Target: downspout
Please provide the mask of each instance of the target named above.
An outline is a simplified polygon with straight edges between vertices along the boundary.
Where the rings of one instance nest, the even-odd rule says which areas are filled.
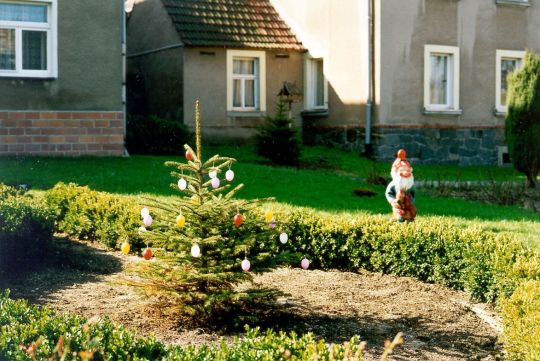
[[[127,128],[127,94],[126,83],[127,65],[126,61],[127,43],[127,30],[126,11],[125,4],[124,0],[121,0],[122,20],[121,42],[122,62],[122,99],[123,121],[123,127],[124,149],[123,157],[129,157],[129,154],[125,146],[126,142]]]
[[[374,7],[374,0],[368,0],[368,83],[368,90],[366,108],[365,138],[365,143],[364,154],[370,158],[373,154],[373,147],[371,141],[373,106],[373,88],[374,84],[373,69],[374,53],[373,55],[374,47],[374,33],[373,29],[374,23],[373,19]]]

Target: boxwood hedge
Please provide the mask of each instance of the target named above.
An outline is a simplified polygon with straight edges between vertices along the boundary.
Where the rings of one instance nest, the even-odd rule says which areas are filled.
[[[526,356],[528,347],[533,350],[532,342],[518,342],[519,335],[526,334],[539,344],[540,322],[536,322],[539,306],[535,303],[532,309],[522,309],[522,300],[532,298],[537,286],[529,286],[529,281],[540,280],[540,255],[511,236],[484,231],[477,227],[465,227],[457,221],[443,217],[419,217],[414,223],[390,223],[387,217],[364,214],[335,214],[273,204],[273,210],[278,222],[278,230],[288,232],[290,241],[283,246],[276,238],[267,243],[269,251],[277,251],[278,246],[304,254],[311,260],[314,267],[348,270],[364,269],[403,276],[415,277],[423,281],[439,283],[455,289],[467,290],[475,299],[500,303],[505,327],[504,340],[509,352],[515,354],[521,349]],[[95,237],[114,247],[120,240],[138,237],[135,233],[140,223],[137,206],[129,200],[71,185],[59,184],[51,191],[48,197],[58,216],[60,228],[69,233],[88,238]]]

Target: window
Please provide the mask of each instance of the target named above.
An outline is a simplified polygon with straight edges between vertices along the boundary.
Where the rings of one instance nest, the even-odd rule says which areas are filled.
[[[424,107],[426,113],[436,113],[461,114],[459,107],[459,48],[450,46],[425,45],[424,64]]]
[[[265,111],[265,53],[262,51],[249,51],[229,50],[227,53],[227,107],[228,111]]]
[[[324,63],[322,58],[306,58],[305,73],[305,110],[328,109],[328,100],[327,81],[324,75]]]
[[[525,52],[523,51],[497,50],[496,53],[496,94],[495,109],[497,114],[504,114],[507,110],[507,105],[506,105],[508,85],[507,80],[508,75],[513,71],[521,68]]]
[[[56,0],[35,0],[31,2],[21,1],[0,1],[0,77],[55,77],[57,72],[56,63]]]

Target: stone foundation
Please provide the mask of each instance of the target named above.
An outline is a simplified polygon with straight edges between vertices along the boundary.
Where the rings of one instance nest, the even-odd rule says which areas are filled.
[[[390,161],[395,158],[395,152],[400,148],[406,149],[408,158],[415,163],[436,164],[485,165],[497,165],[500,157],[500,147],[505,145],[503,127],[448,128],[406,127],[373,127],[372,132],[372,141],[374,156],[377,160]],[[327,128],[318,128],[311,131],[309,140],[315,143],[333,146],[348,150],[362,152],[364,148],[364,128],[349,126],[351,127]]]
[[[0,155],[74,155],[114,155],[119,156],[123,154],[124,146],[124,117],[123,112],[81,112],[63,111],[59,112],[43,111],[0,111]]]

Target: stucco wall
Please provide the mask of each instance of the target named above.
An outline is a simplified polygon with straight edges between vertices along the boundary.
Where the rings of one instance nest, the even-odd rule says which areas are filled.
[[[367,93],[367,53],[368,49],[367,28],[367,0],[297,0],[293,1],[283,0],[270,0],[276,9],[294,32],[313,57],[324,57],[324,72],[328,82],[328,90],[329,116],[315,120],[317,126],[343,126],[364,124]]]
[[[123,0],[58,0],[58,78],[54,79],[4,78],[0,77],[0,110],[74,110],[118,111],[122,110],[121,88],[122,84],[121,35]]]
[[[538,52],[540,48],[540,37],[538,31],[540,23],[540,1],[531,0],[532,6],[524,7],[497,5],[494,0],[407,0],[407,5],[401,0],[379,0],[381,9],[380,76],[378,80],[380,87],[378,125],[411,125],[468,127],[473,126],[503,126],[503,118],[494,115],[495,99],[495,78],[496,50],[524,50],[528,48]],[[424,48],[425,44],[456,46],[460,48],[460,107],[463,111],[461,116],[423,115],[424,77]]]
[[[128,43],[128,85],[129,89],[128,110],[157,115],[165,118],[183,120],[183,48],[179,37],[163,5],[161,0],[138,0],[135,5],[127,25]]]
[[[255,134],[254,127],[264,119],[264,114],[227,112],[227,95],[226,58],[227,50],[222,48],[186,48],[184,52],[184,123],[193,127],[195,116],[194,102],[200,100],[201,108],[202,132],[209,137],[216,140],[222,138],[245,138]],[[266,50],[266,99],[260,99],[266,102],[267,114],[273,114],[277,99],[277,94],[285,81],[297,84],[302,92],[303,77],[302,54],[297,52],[271,51]],[[293,116],[299,126],[300,118],[301,105],[297,103],[293,105]],[[288,54],[288,58],[276,57],[276,54]]]

